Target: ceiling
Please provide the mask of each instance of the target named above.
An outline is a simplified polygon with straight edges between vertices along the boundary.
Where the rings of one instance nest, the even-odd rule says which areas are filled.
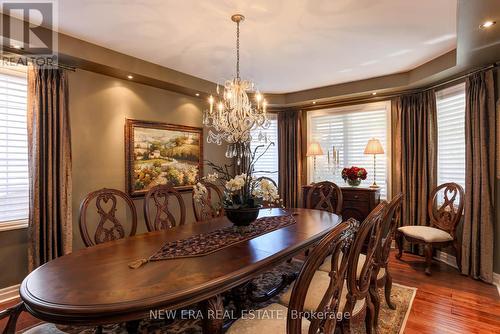
[[[138,0],[134,1],[106,0],[67,0],[59,2],[59,31],[74,37],[204,79],[219,83],[235,75],[235,24],[229,20],[232,13],[239,12],[247,16],[241,27],[241,77],[255,81],[261,91],[277,93],[296,91],[385,75],[409,70],[456,48],[456,0],[309,0],[255,0],[251,1],[233,0],[206,1],[200,0]]]

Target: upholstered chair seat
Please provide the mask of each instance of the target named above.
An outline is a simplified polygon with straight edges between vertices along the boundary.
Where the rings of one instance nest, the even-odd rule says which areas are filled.
[[[362,271],[363,266],[365,262],[366,257],[364,254],[360,254],[357,269],[357,278],[359,279],[360,276]],[[319,269],[320,271],[329,272],[330,272],[331,262],[331,256],[330,256],[326,258],[324,263],[323,263]],[[378,271],[377,279],[382,279],[385,275],[385,268],[380,268],[379,273]]]
[[[267,333],[286,333],[287,315],[288,310],[285,306],[275,303],[264,308],[260,309],[250,317],[240,318],[229,328],[226,334],[244,334]],[[302,324],[302,333],[308,333],[308,329],[310,323],[307,319],[303,319]]]
[[[306,295],[304,306],[304,311],[313,312],[318,309],[318,307],[331,281],[328,273],[320,270],[318,270],[314,275]],[[347,283],[344,283],[344,286],[341,295],[339,306],[339,312],[343,312],[343,309],[346,303],[346,297],[348,292],[347,287]],[[280,298],[280,303],[288,307],[290,301],[293,284]],[[363,310],[365,305],[365,298],[357,301],[352,312],[352,316],[355,316]]]
[[[421,240],[427,243],[442,242],[446,242],[454,240],[451,234],[437,228],[426,226],[404,226],[398,228],[398,231],[404,234],[404,235],[412,238]]]

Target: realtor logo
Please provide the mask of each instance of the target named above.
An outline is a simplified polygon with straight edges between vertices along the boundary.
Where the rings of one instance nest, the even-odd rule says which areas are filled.
[[[51,59],[52,65],[57,55],[57,48],[56,1],[52,1],[48,0],[42,1],[33,0],[29,1],[14,1],[1,1],[2,17],[1,27],[2,41],[2,51],[4,53],[13,49],[22,50],[24,55],[40,63],[40,58]]]

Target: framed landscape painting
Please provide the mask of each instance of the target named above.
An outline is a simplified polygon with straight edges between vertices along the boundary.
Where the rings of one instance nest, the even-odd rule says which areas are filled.
[[[162,123],[127,119],[125,127],[126,171],[126,187],[129,194],[134,197],[142,196],[152,187],[162,184],[168,184],[179,190],[191,190],[200,176],[203,175],[203,141],[202,128],[192,127]]]

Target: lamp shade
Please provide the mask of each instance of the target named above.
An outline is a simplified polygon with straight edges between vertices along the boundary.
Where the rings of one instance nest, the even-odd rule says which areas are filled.
[[[365,148],[364,153],[365,154],[384,154],[384,150],[381,143],[380,143],[379,139],[373,138],[369,140]]]
[[[324,154],[320,145],[318,142],[311,142],[308,147],[307,151],[306,156],[315,156],[322,155]]]

